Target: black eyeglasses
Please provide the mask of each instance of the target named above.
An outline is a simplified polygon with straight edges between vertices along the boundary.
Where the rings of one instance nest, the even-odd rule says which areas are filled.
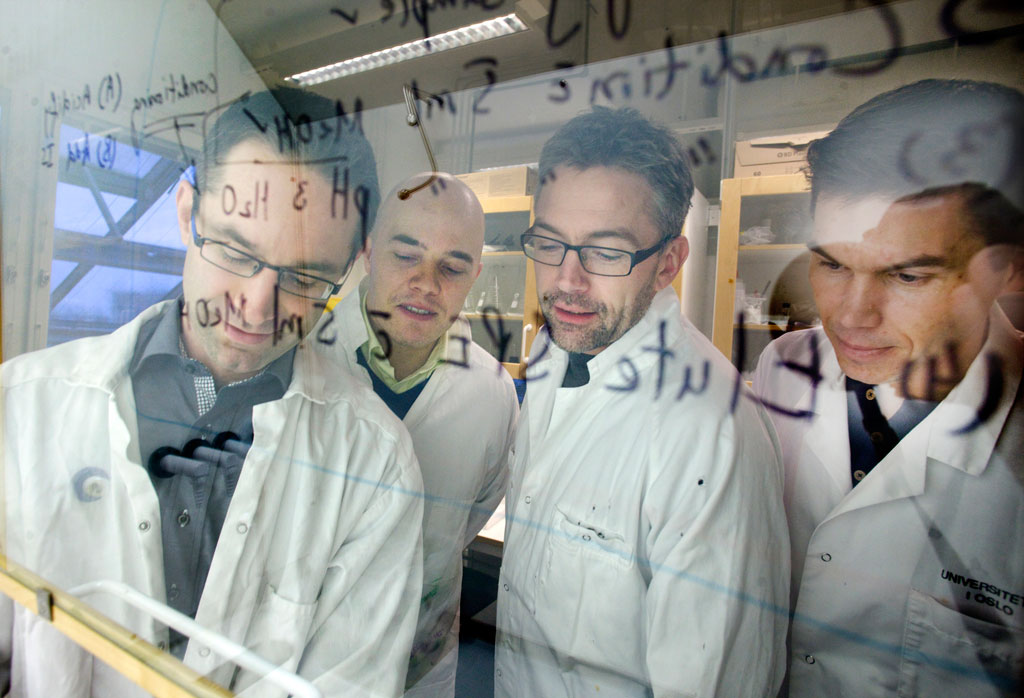
[[[656,254],[668,243],[671,238],[664,238],[654,246],[633,252],[620,249],[589,245],[578,246],[568,244],[562,241],[528,231],[521,236],[521,245],[526,256],[539,263],[552,266],[561,266],[568,251],[572,250],[577,252],[581,265],[588,273],[605,276],[628,276],[636,265]]]
[[[222,242],[199,236],[196,226],[195,213],[191,217],[192,240],[198,248],[203,259],[223,270],[243,278],[251,278],[265,268],[272,269],[278,273],[278,288],[287,293],[309,299],[323,300],[334,294],[338,293],[352,265],[350,262],[342,277],[340,284],[293,268],[277,266],[264,261]]]

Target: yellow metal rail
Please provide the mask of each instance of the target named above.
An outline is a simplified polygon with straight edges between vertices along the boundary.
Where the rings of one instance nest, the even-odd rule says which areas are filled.
[[[7,560],[5,556],[0,555],[0,591],[29,610],[46,619],[57,629],[91,653],[157,698],[231,698],[232,693],[203,677],[177,660],[99,613],[77,598],[62,591],[30,571]]]

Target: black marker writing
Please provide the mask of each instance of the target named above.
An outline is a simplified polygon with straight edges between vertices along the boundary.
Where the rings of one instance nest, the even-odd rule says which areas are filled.
[[[545,31],[548,43],[551,48],[557,48],[562,46],[574,37],[579,31],[581,27],[581,23],[577,22],[560,37],[555,39],[555,27],[557,12],[558,0],[551,0]]]
[[[392,347],[390,337],[386,331],[374,329],[374,332],[383,346],[384,354],[383,358],[387,359],[390,358]],[[367,308],[367,315],[370,317],[383,319],[385,320],[391,318],[391,313],[386,311],[374,310]]]
[[[261,212],[264,221],[268,220],[268,205],[269,183],[265,181],[256,180],[252,197],[244,199],[239,207],[238,196],[234,187],[227,183],[223,188],[221,194],[222,211],[227,215],[236,214],[243,218],[258,218]]]
[[[226,323],[231,322],[233,318],[237,318],[237,323],[244,326],[246,322],[244,317],[246,301],[244,294],[240,294],[237,305],[229,292],[225,292],[223,298],[223,305],[217,304],[208,299],[200,299],[194,302],[191,314],[197,325],[202,328],[215,327],[222,322]],[[190,303],[186,301],[181,304],[180,314],[183,321],[190,317]]]
[[[460,335],[454,335],[451,339],[462,342],[462,356],[461,360],[454,360],[446,357],[442,359],[442,362],[449,363],[462,368],[468,368],[470,367],[468,359],[468,347],[472,340],[470,338]]]
[[[485,70],[485,74],[488,82],[482,91],[474,98],[473,105],[473,112],[477,114],[486,114],[490,113],[490,109],[481,108],[480,104],[493,87],[497,80],[496,74],[493,68],[497,66],[497,59],[490,57],[482,57],[471,60],[464,64],[464,68],[468,69],[477,65],[483,65],[488,66]]]
[[[500,373],[501,367],[501,362],[505,361],[509,344],[513,333],[506,331],[503,318],[499,310],[491,306],[487,306],[482,309],[482,316],[484,328],[493,344],[498,347],[499,354],[498,358],[499,364],[498,368]],[[496,322],[496,325],[492,326],[492,322]]]
[[[805,410],[794,410],[768,401],[748,391],[743,391],[743,380],[739,372],[736,373],[731,411],[735,412],[741,392],[747,397],[758,401],[768,410],[787,416],[799,419],[813,419],[816,413],[817,389],[823,378],[816,336],[812,333],[807,333],[810,361],[805,365],[790,361],[780,361],[775,366],[792,371],[807,378],[811,386],[810,407]],[[739,314],[737,320],[738,331],[736,344],[737,364],[742,367],[745,363],[746,345],[742,314]]]
[[[325,311],[326,319],[317,331],[316,335],[316,339],[319,343],[330,346],[336,342],[337,338],[336,333],[332,333],[329,337],[326,333],[329,327],[333,324],[334,318],[334,314],[333,309]],[[327,302],[323,301],[318,301],[314,303],[314,307],[318,309],[326,309]]]
[[[275,345],[279,342],[284,340],[285,333],[294,333],[298,339],[302,339],[305,335],[303,328],[303,318],[295,313],[290,313],[288,317],[282,318],[279,311],[279,295],[280,291],[279,287],[276,283],[274,286],[273,305],[273,323],[272,344]]]
[[[358,10],[354,10],[350,13],[340,8],[332,8],[330,11],[331,14],[337,16],[353,25],[357,24],[358,20]]]
[[[201,79],[190,79],[183,73],[176,75],[172,73],[163,76],[163,88],[155,92],[146,91],[145,96],[134,98],[133,103],[133,112],[168,104],[172,104],[201,95],[214,94],[218,93],[218,85],[216,75],[211,72]]]
[[[74,163],[85,165],[94,159],[97,166],[102,169],[111,169],[116,158],[117,141],[110,134],[101,139],[97,139],[94,145],[90,134],[85,133],[82,138],[73,141],[69,141],[66,145],[66,160],[68,169]]]
[[[622,385],[605,385],[606,389],[617,392],[631,392],[637,390],[639,386],[639,375],[635,366],[631,360],[627,357],[621,357],[616,365],[625,381]]]
[[[432,0],[401,0],[402,8],[402,18],[399,26],[405,27],[411,17],[416,21],[423,33],[423,39],[430,39],[429,18],[430,13],[458,7],[468,8],[475,5],[485,10],[494,10],[499,8],[504,4],[504,0]],[[381,19],[381,23],[386,23],[394,17],[396,4],[395,0],[381,0],[381,6],[385,13]],[[331,14],[337,14],[333,9]]]

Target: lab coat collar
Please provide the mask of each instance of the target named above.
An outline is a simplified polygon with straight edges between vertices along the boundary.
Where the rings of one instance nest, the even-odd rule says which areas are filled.
[[[572,398],[581,400],[586,409],[601,409],[602,401],[589,398],[593,391],[605,392],[605,385],[622,382],[616,364],[625,357],[639,373],[659,359],[657,351],[643,351],[644,347],[657,348],[659,325],[664,321],[666,346],[671,346],[678,338],[683,322],[680,305],[673,288],[668,287],[656,294],[648,311],[638,322],[618,339],[588,362],[590,381],[584,386],[563,389],[573,391]],[[541,443],[546,437],[554,407],[555,395],[560,388],[568,365],[568,353],[554,343],[545,325],[537,336],[531,349],[531,355],[539,358],[530,362],[526,374],[528,388],[520,425],[525,414],[532,443]],[[587,419],[581,412],[576,418]]]
[[[998,305],[994,305],[989,316],[989,332],[985,343],[962,380],[935,409],[927,456],[971,475],[979,475],[985,470],[1014,401],[1021,379],[1024,360],[1024,345],[1021,333],[1015,330]],[[956,433],[976,419],[978,410],[987,394],[990,376],[990,357],[998,357],[1003,384],[1002,394],[993,415],[968,435]]]
[[[806,444],[841,491],[847,491],[851,488],[850,477],[850,455],[845,377],[840,368],[834,351],[825,333],[820,328],[802,333],[807,337],[807,341],[815,343],[820,363],[821,381],[816,387],[809,380],[801,382],[806,386],[803,395],[790,407],[801,410],[813,410],[814,416],[809,429]],[[801,354],[805,361],[810,362],[809,351]],[[770,402],[771,396],[764,396]]]
[[[930,460],[955,468],[969,475],[980,476],[986,468],[1015,398],[1021,378],[1024,349],[1020,333],[1014,330],[1000,309],[994,305],[989,318],[989,333],[984,345],[961,381],[937,407],[934,411],[905,436],[856,488],[852,489],[826,520],[852,510],[878,503],[924,494],[927,468]],[[988,382],[988,356],[998,356],[1002,362],[1003,392],[994,413],[980,426],[967,434],[957,433],[975,418],[986,393]]]

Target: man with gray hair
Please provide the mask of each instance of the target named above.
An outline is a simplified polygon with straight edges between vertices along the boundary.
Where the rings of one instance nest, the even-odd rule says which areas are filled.
[[[495,683],[497,696],[773,696],[782,681],[788,592],[788,546],[781,498],[782,475],[777,443],[763,409],[738,392],[738,376],[725,358],[683,317],[672,284],[688,254],[688,243],[681,233],[694,186],[682,149],[671,133],[632,110],[595,109],[566,123],[542,148],[534,224],[522,237],[523,250],[535,263],[537,292],[547,324],[532,346],[527,391],[506,501],[507,534],[499,590]]]

